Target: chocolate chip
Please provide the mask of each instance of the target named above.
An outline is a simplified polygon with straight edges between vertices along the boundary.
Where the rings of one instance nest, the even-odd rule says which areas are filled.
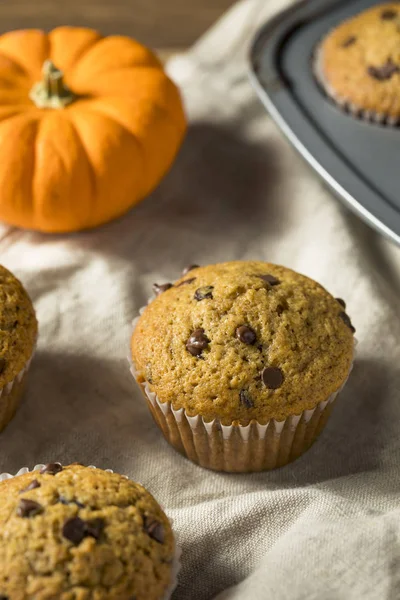
[[[400,69],[398,65],[394,64],[390,57],[385,64],[381,66],[369,66],[367,69],[368,74],[379,81],[383,81],[391,79],[396,73],[400,72]]]
[[[343,321],[351,330],[354,334],[356,331],[356,330],[352,324],[350,317],[345,312],[341,312],[340,314],[339,312],[339,316]]]
[[[154,285],[153,283],[153,290],[156,295],[159,295],[164,292],[173,287],[171,283],[159,284],[155,283]]]
[[[73,543],[73,544],[78,545],[84,539],[86,530],[86,524],[83,520],[78,517],[74,517],[67,520],[64,524],[62,529],[62,533],[63,537],[67,539]]]
[[[4,371],[6,366],[6,360],[4,358],[0,358],[0,373],[1,375]]]
[[[0,600],[9,600],[9,597],[5,595],[0,595]]]
[[[50,463],[46,465],[39,471],[42,474],[46,474],[55,475],[60,472],[61,472],[63,468],[61,464],[57,462],[55,463]]]
[[[346,304],[344,300],[340,298],[336,298],[336,300],[344,309],[346,308]]]
[[[355,36],[350,36],[342,43],[342,47],[345,48],[349,47],[355,43],[357,39]]]
[[[196,279],[195,277],[188,279],[183,281],[176,285],[176,287],[179,287],[184,285],[193,283]]]
[[[36,515],[43,512],[43,508],[41,504],[30,499],[24,499],[24,498],[19,501],[17,508],[17,514],[19,517],[28,518]]]
[[[19,492],[20,494],[26,492],[40,487],[42,485],[37,481],[39,480],[35,479],[31,481],[27,487],[23,489]]]
[[[165,539],[165,533],[163,524],[152,518],[145,516],[144,519],[144,529],[149,536],[153,539],[159,543],[164,543]]]
[[[252,408],[254,405],[252,400],[247,390],[241,390],[239,395],[241,404],[245,406],[247,408]]]
[[[64,524],[62,531],[62,536],[77,545],[86,537],[92,537],[97,540],[99,539],[104,529],[105,524],[103,519],[99,518],[86,521],[83,520],[78,517],[74,517],[67,520]]]
[[[205,286],[200,288],[199,288],[195,291],[194,298],[198,301],[200,301],[204,299],[212,299],[213,297],[212,290],[213,292],[214,286]]]
[[[207,348],[210,341],[208,337],[206,336],[203,328],[199,328],[194,330],[191,335],[188,339],[186,343],[186,348],[188,352],[194,356],[199,356],[203,350]]]
[[[259,276],[262,280],[266,282],[271,286],[275,286],[280,284],[281,283],[279,279],[270,274],[265,274],[267,275],[259,275]]]
[[[265,367],[261,374],[262,379],[265,386],[270,389],[276,389],[280,388],[282,384],[284,379],[283,374],[281,369],[277,367]]]
[[[184,276],[191,271],[197,268],[199,268],[199,265],[195,264],[192,264],[183,269],[182,274],[182,276]]]
[[[103,532],[105,525],[105,521],[101,518],[96,518],[88,521],[86,523],[85,535],[88,536],[92,537],[97,540],[99,539]]]
[[[248,345],[251,345],[255,343],[256,339],[256,334],[254,330],[250,327],[246,325],[242,325],[238,327],[237,326],[235,333],[236,337],[242,342]]]
[[[67,505],[74,504],[80,508],[85,508],[85,505],[78,501],[79,500],[73,499],[69,500],[62,496],[59,496],[58,501],[60,503],[64,505]]]
[[[397,11],[396,11],[392,9],[386,9],[388,10],[384,10],[381,14],[381,19],[384,20],[394,20],[397,16],[398,15]]]

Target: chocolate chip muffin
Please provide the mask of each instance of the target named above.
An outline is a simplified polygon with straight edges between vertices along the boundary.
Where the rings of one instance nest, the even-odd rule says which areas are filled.
[[[254,471],[280,466],[297,457],[309,447],[322,428],[330,412],[334,398],[346,381],[352,365],[355,332],[342,300],[336,299],[317,283],[310,279],[283,267],[261,262],[232,262],[203,267],[194,267],[175,283],[156,286],[157,297],[148,305],[135,325],[131,345],[134,373],[144,392],[153,415],[166,437],[175,448],[201,466],[228,471]]]
[[[378,5],[346,21],[330,32],[316,50],[315,73],[324,90],[342,107],[361,118],[393,125],[400,122],[400,6],[398,2]]]
[[[25,385],[27,374],[36,344],[37,334],[37,322],[31,300],[21,283],[4,267],[0,266],[0,431],[5,427],[14,415],[20,402]]]
[[[39,471],[34,471],[0,482],[0,598],[11,600],[132,600],[162,600],[171,581],[174,552],[174,537],[167,517],[152,496],[141,486],[120,475],[75,464],[63,468],[59,463],[47,464]]]

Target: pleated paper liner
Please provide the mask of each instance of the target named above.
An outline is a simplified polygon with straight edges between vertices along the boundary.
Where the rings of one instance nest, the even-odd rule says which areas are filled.
[[[352,369],[352,364],[347,377],[341,387],[324,401],[298,415],[293,415],[282,421],[271,420],[264,425],[254,420],[245,426],[234,424],[228,426],[224,425],[217,419],[207,423],[200,415],[189,416],[183,408],[175,410],[170,402],[163,402],[151,391],[147,382],[138,383],[135,365],[129,357],[132,374],[144,395],[152,415],[167,441],[180,453],[201,467],[223,472],[240,473],[256,472],[281,467],[296,459],[310,448],[323,429],[333,408],[336,398],[346,383]],[[137,317],[132,324],[134,331],[139,317]],[[139,310],[140,314],[144,311],[145,307]]]
[[[271,420],[265,424],[261,424],[254,420],[246,426],[236,425],[224,426],[216,419],[208,423],[199,415],[192,417],[188,416],[183,408],[175,410],[169,401],[162,403],[154,393],[149,390],[148,385],[144,384],[142,388],[150,410],[156,423],[162,431],[167,441],[179,452],[200,466],[217,471],[243,473],[267,470],[283,466],[294,460],[309,449],[323,429],[328,419],[339,391],[335,393],[312,409],[306,410],[299,415],[293,415],[282,421]]]
[[[327,81],[322,68],[322,56],[323,52],[321,46],[319,46],[314,50],[313,63],[313,72],[316,79],[322,89],[331,100],[342,110],[346,113],[358,119],[380,125],[391,127],[398,127],[400,124],[400,117],[394,117],[384,113],[364,109],[351,102],[348,98],[344,98],[337,94],[337,93],[333,86]]]
[[[32,353],[32,354],[21,371],[17,374],[15,378],[0,389],[0,431],[2,431],[11,420],[15,414],[19,406],[25,389],[28,373],[36,348],[36,343]]]
[[[181,563],[180,561],[182,552],[179,546],[175,545],[175,552],[173,562],[171,566],[171,582],[168,587],[164,595],[160,600],[170,600],[171,597],[178,584],[178,575],[181,568]],[[44,464],[37,464],[32,470],[27,467],[24,467],[18,470],[18,472],[13,475],[8,473],[4,473],[0,474],[0,481],[11,479],[20,475],[26,474],[31,471],[38,471],[44,467]],[[108,472],[113,473],[113,469],[104,469]],[[97,469],[96,467],[90,464],[89,468]],[[172,519],[169,519],[172,527]]]

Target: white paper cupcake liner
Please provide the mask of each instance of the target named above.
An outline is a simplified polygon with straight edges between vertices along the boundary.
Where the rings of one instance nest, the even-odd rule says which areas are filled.
[[[144,395],[154,419],[169,443],[179,452],[200,466],[219,471],[240,473],[261,471],[283,466],[299,457],[311,446],[324,427],[332,410],[335,400],[345,385],[353,367],[357,341],[355,338],[353,360],[346,379],[340,388],[319,404],[296,415],[292,415],[281,422],[273,419],[263,424],[253,420],[247,425],[223,425],[217,418],[207,423],[201,415],[189,416],[184,408],[175,410],[170,402],[162,402],[156,394],[151,391],[148,382],[138,382],[137,371],[129,354],[130,372]],[[140,317],[132,321],[133,333]],[[146,307],[139,310],[140,315]]]
[[[321,45],[319,44],[314,51],[313,62],[313,71],[317,81],[322,89],[327,95],[330,98],[345,112],[360,120],[384,126],[397,127],[400,125],[400,117],[393,117],[382,112],[377,112],[364,109],[352,102],[347,98],[341,97],[327,80],[323,71],[322,60],[323,51]]]
[[[11,420],[16,412],[20,403],[25,386],[28,372],[36,350],[36,341],[30,357],[24,366],[14,378],[3,387],[0,390],[0,432],[4,429]]]
[[[181,568],[181,561],[180,561],[182,552],[179,546],[175,542],[175,551],[173,561],[171,567],[171,582],[166,591],[164,596],[159,600],[170,600],[171,597],[177,586],[178,582],[178,575]],[[4,473],[0,474],[0,481],[8,480],[21,475],[28,473],[32,471],[38,471],[44,467],[44,464],[37,464],[32,470],[27,467],[20,468],[14,475],[8,473]],[[106,471],[111,473],[115,472],[111,469],[103,469]],[[97,469],[94,465],[89,465],[89,468]],[[169,518],[172,527],[173,521]],[[123,476],[127,478],[127,476]]]

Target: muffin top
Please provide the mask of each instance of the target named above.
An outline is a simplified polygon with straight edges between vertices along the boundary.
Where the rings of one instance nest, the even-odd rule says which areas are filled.
[[[46,465],[41,471],[36,471],[0,482],[0,599],[69,600],[160,600],[171,580],[171,564],[174,553],[174,539],[169,521],[153,497],[141,486],[120,475],[76,464],[63,468],[57,463]]]
[[[190,417],[200,413],[207,422],[219,417],[223,424],[240,423],[245,424],[254,418],[263,424],[272,418],[283,420],[290,414],[299,414],[305,409],[312,408],[339,389],[347,378],[353,357],[353,328],[342,300],[336,300],[322,287],[312,280],[284,267],[261,262],[232,262],[192,269],[172,286],[158,286],[159,295],[148,305],[136,325],[131,344],[132,357],[140,382],[148,382],[150,390],[156,393],[161,402],[170,401],[175,409],[184,408]]]
[[[318,52],[318,72],[324,86],[330,94],[344,102],[352,103],[357,108],[395,118],[400,117],[400,4],[392,2],[378,5],[346,21],[333,30],[323,41]]]
[[[0,388],[12,381],[23,368],[31,356],[34,348],[37,336],[37,322],[30,298],[20,282],[4,267],[0,265]]]

